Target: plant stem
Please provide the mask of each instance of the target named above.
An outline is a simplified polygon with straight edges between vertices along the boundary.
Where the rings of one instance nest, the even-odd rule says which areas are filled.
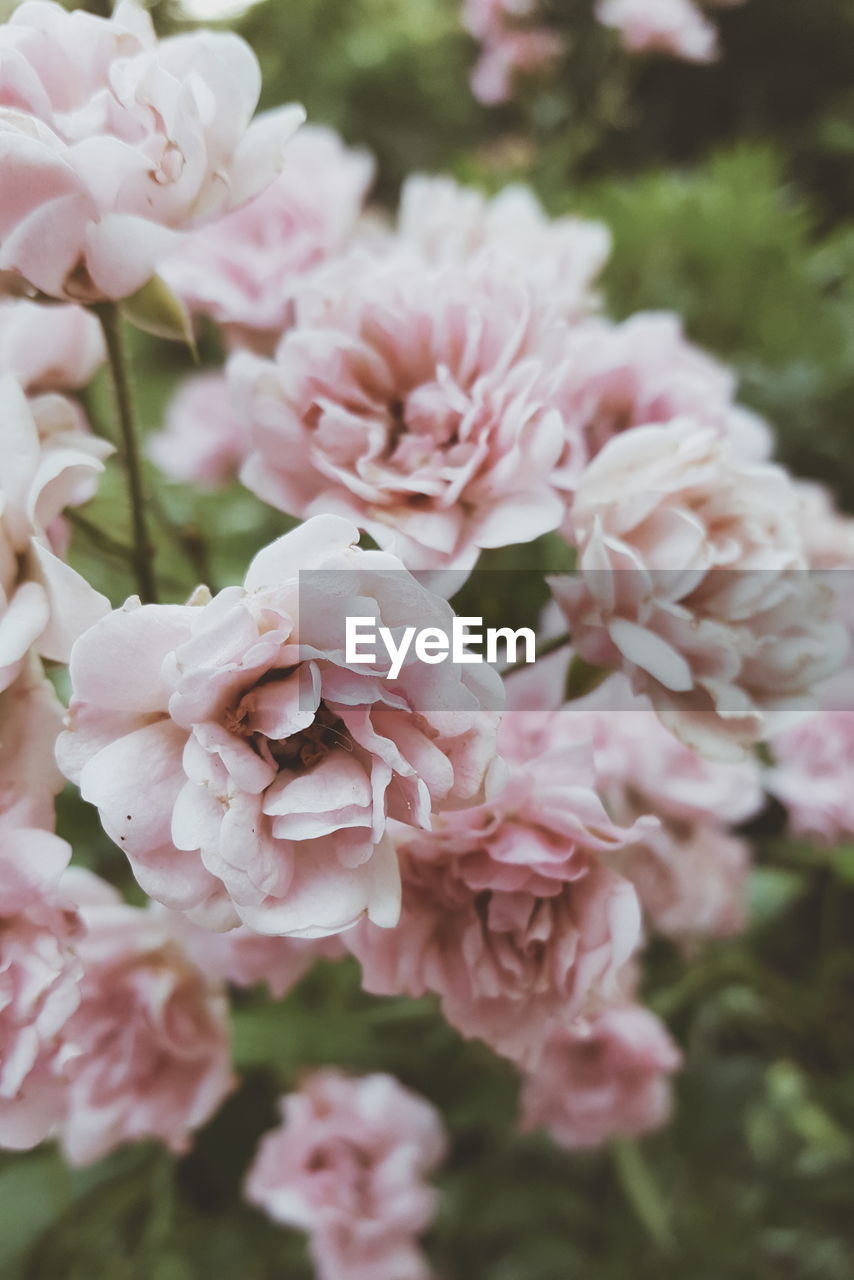
[[[104,334],[114,389],[122,443],[123,458],[127,480],[133,540],[132,561],[139,595],[144,603],[157,602],[157,590],[153,565],[153,551],[148,532],[145,505],[146,501],[138,442],[138,432],[130,381],[130,370],[120,311],[115,301],[98,305],[97,311]]]

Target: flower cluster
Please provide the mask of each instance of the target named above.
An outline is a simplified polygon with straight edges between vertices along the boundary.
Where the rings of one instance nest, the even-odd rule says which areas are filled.
[[[298,1008],[297,983],[323,958],[375,996],[432,997],[452,1029],[508,1058],[522,1078],[520,1122],[574,1149],[663,1125],[681,1052],[640,998],[639,946],[653,931],[679,943],[677,957],[741,928],[750,850],[742,830],[772,794],[785,803],[793,830],[835,841],[853,834],[854,703],[843,666],[854,624],[843,581],[854,560],[853,527],[821,489],[797,482],[772,460],[771,428],[738,403],[733,375],[687,339],[676,316],[646,312],[612,323],[596,285],[610,248],[607,228],[566,213],[551,219],[530,190],[517,184],[490,198],[444,177],[410,176],[394,219],[365,210],[374,162],[324,128],[309,126],[280,154],[302,111],[287,107],[252,120],[261,84],[255,57],[235,35],[199,31],[159,41],[145,12],[124,0],[110,19],[27,0],[0,29],[0,1005],[0,1146],[25,1149],[53,1135],[75,1166],[149,1137],[182,1154],[232,1088],[228,992]],[[447,1145],[436,1112],[391,1077],[321,1070],[296,1083],[249,1171],[245,1194],[277,1222],[305,1230],[322,1280],[427,1280],[430,1268],[418,1241],[436,1209],[428,1179]],[[293,522],[225,586],[156,598],[147,516],[173,527],[168,503],[147,505],[122,354],[121,319],[152,299],[220,336],[224,359],[178,384],[149,454],[172,479],[212,492],[240,478],[254,520],[263,502]],[[545,537],[574,571],[549,578],[555,613],[572,633],[532,674],[464,660],[432,662],[402,639],[453,631],[452,595],[486,553]],[[465,21],[486,48],[476,81],[484,101],[506,98],[515,73],[556,58],[561,44],[528,0],[468,0]],[[690,0],[601,0],[599,20],[622,29],[627,46],[709,58],[714,34]],[[74,525],[135,571],[141,594],[111,603],[68,563]],[[104,877],[74,865],[53,810],[65,778],[96,811],[116,854],[74,849]],[[131,540],[80,514],[109,461],[127,473]],[[90,429],[86,389],[106,361],[115,383],[117,422]],[[354,616],[387,636],[387,654],[354,661],[344,638]],[[117,885],[150,899],[131,906]]]
[[[487,106],[497,106],[514,99],[522,81],[555,68],[569,45],[568,33],[548,21],[548,9],[542,0],[462,0],[461,23],[480,45],[479,56],[471,74],[471,89],[478,101]],[[636,55],[663,55],[689,62],[708,63],[719,57],[718,31],[704,9],[739,4],[743,0],[596,0],[594,16],[600,24],[615,31],[625,52]]]

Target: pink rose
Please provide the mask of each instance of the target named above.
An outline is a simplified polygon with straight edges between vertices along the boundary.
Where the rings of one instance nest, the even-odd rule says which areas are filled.
[[[302,120],[301,108],[284,108],[250,122],[260,91],[260,71],[248,46],[232,33],[199,31],[158,42],[145,9],[123,0],[109,20],[40,0],[28,0],[0,28],[0,160],[6,178],[0,203],[0,271],[12,272],[34,288],[54,297],[85,301],[129,296],[146,283],[175,244],[175,232],[248,201],[270,182],[278,169],[282,145]]]
[[[551,68],[565,52],[565,41],[559,32],[537,27],[525,29],[506,29],[485,43],[480,57],[471,74],[471,87],[474,97],[485,106],[496,106],[513,99],[517,77],[537,73]]]
[[[715,429],[744,461],[757,462],[768,459],[773,443],[769,428],[760,418],[735,403],[736,381],[732,372],[685,339],[679,318],[669,313],[641,312],[617,326],[597,318],[572,328],[567,340],[567,375],[562,403],[567,421],[574,433],[583,435],[591,458],[613,437],[638,425],[661,424],[685,415]]]
[[[194,232],[178,253],[163,264],[162,275],[193,311],[210,315],[226,329],[231,338],[269,354],[291,318],[294,289],[300,277],[341,251],[353,232],[374,174],[374,164],[368,153],[348,149],[331,129],[306,125],[288,145],[286,169],[264,192],[244,207]]]
[[[264,1136],[246,1183],[247,1198],[281,1224],[309,1232],[311,1254],[320,1280],[429,1280],[431,1272],[416,1239],[429,1225],[436,1208],[436,1193],[424,1181],[444,1156],[446,1144],[441,1122],[434,1108],[389,1076],[380,1073],[353,1080],[332,1069],[310,1075],[299,1090],[282,1099],[283,1125]]]
[[[565,327],[501,259],[479,261],[467,272],[455,266],[433,267],[403,252],[374,259],[359,253],[316,274],[298,296],[294,326],[285,334],[273,363],[244,354],[234,357],[229,370],[252,427],[254,448],[242,470],[243,483],[276,508],[301,516],[333,510],[348,516],[413,569],[471,569],[481,548],[526,542],[556,527],[564,516],[563,493],[583,463],[554,403],[561,381]]]
[[[727,830],[755,816],[764,804],[758,764],[752,755],[736,762],[705,759],[666,730],[653,711],[638,704],[620,677],[613,677],[588,700],[563,714],[579,718],[592,737],[597,789],[610,813],[627,825],[643,813],[658,817],[659,825],[608,858],[608,863],[634,884],[645,914],[654,929],[677,939],[735,934],[743,928],[747,879],[750,864],[749,845]]]
[[[59,741],[59,763],[98,809],[105,829],[127,855],[142,886],[152,897],[212,928],[228,928],[242,921],[259,933],[316,936],[346,929],[365,913],[383,925],[394,925],[399,911],[399,879],[394,851],[384,836],[387,815],[427,828],[434,808],[477,801],[493,755],[501,687],[490,667],[425,666],[412,653],[395,680],[384,678],[390,666],[347,666],[344,653],[346,615],[370,615],[389,628],[432,624],[450,630],[452,613],[445,601],[423,589],[392,556],[355,549],[358,532],[349,522],[330,515],[311,520],[257,554],[241,587],[228,587],[215,598],[198,591],[189,605],[141,606],[135,599],[97,624],[74,647],[70,667],[73,690],[68,731]]]
[[[578,652],[593,665],[622,667],[636,693],[646,693],[665,725],[696,750],[718,759],[738,759],[788,714],[808,707],[816,685],[840,666],[848,644],[843,628],[831,620],[832,594],[810,574],[798,525],[796,491],[784,471],[772,465],[743,463],[714,430],[686,418],[661,426],[638,427],[609,441],[580,478],[571,511],[572,536],[577,546],[579,576],[553,580],[553,591],[566,615]]]
[[[560,1144],[570,1149],[596,1147],[615,1137],[633,1137],[661,1127],[669,1118],[671,1103],[669,1076],[681,1067],[681,1054],[662,1023],[648,1010],[638,1005],[620,1005],[600,1011],[587,1025],[571,1029],[555,1025],[536,1069],[526,1075],[521,1100],[521,1122],[523,1130],[544,1129]]]
[[[701,11],[691,0],[597,0],[596,17],[603,24],[618,30],[625,48],[631,53],[659,53],[694,62],[711,62],[718,56],[717,34],[713,25],[706,20]]]
[[[564,52],[564,40],[560,33],[536,23],[538,0],[463,0],[462,13],[463,25],[483,46],[480,58],[472,73],[471,86],[475,97],[485,105],[498,105],[511,99],[518,75],[539,71],[552,65]]]
[[[164,430],[149,436],[149,452],[156,464],[174,480],[212,490],[223,487],[236,478],[249,449],[250,439],[247,427],[232,407],[228,383],[221,372],[210,372],[190,376],[182,382],[166,409]]]
[[[42,306],[23,299],[9,302],[0,302],[0,374],[13,373],[27,392],[76,389],[87,385],[105,358],[103,335],[97,318],[79,306]]]
[[[614,992],[617,975],[634,950],[639,938],[639,911],[634,891],[627,881],[600,864],[601,856],[630,842],[648,827],[642,819],[627,831],[614,825],[592,788],[592,767],[588,747],[565,714],[508,712],[498,741],[509,771],[505,786],[486,803],[436,820],[432,834],[414,837],[400,832],[403,906],[399,928],[386,934],[365,924],[343,939],[362,963],[364,988],[379,995],[439,993],[446,1018],[465,1036],[481,1038],[507,1056],[535,1060],[551,1018],[569,1023]]]
[[[854,709],[830,709],[820,711],[802,723],[788,729],[774,738],[772,744],[774,764],[766,773],[766,784],[770,792],[785,805],[793,832],[799,836],[816,837],[827,843],[844,842],[854,835]]]
[[[752,755],[738,761],[708,760],[670,734],[642,699],[634,697],[624,677],[615,674],[590,696],[567,705],[563,712],[578,733],[589,734],[592,743],[597,791],[614,819],[628,825],[647,813],[659,819],[658,825],[643,832],[641,837],[607,856],[607,862],[635,885],[645,914],[654,929],[680,940],[704,935],[727,936],[742,929],[750,848],[727,829],[755,817],[764,804],[759,765]]]
[[[91,496],[93,478],[104,469],[102,459],[112,451],[110,445],[77,429],[79,423],[65,411],[68,403],[59,397],[44,397],[31,408],[15,378],[0,375],[0,447],[5,461],[0,480],[0,691],[16,679],[29,648],[50,659],[67,662],[70,645],[79,633],[109,609],[108,602],[55,554],[49,535],[62,510]],[[40,404],[45,416],[40,425],[33,415]],[[57,421],[56,408],[63,410]]]
[[[485,888],[479,875],[475,885],[467,879],[465,859],[434,856],[425,836],[400,849],[404,904],[398,929],[383,932],[363,924],[344,940],[362,964],[364,988],[372,994],[422,996],[431,991],[440,995],[444,1017],[465,1037],[485,1040],[495,1051],[518,1061],[536,1061],[551,1019],[556,1018],[569,1025],[612,993],[617,974],[638,943],[640,918],[635,891],[626,880],[591,860],[575,880],[555,881],[551,894]]]
[[[604,223],[573,217],[548,218],[531,189],[521,184],[510,184],[490,200],[478,189],[459,186],[452,178],[415,175],[405,181],[401,195],[398,223],[398,238],[432,264],[464,267],[478,255],[504,256],[512,262],[512,270],[522,272],[536,295],[548,298],[567,319],[575,319],[593,309],[598,301],[594,285],[609,256],[611,235]]]
[[[63,1113],[70,1054],[65,1039],[67,1025],[79,1001],[79,965],[72,948],[80,928],[72,905],[61,898],[57,885],[72,851],[64,841],[46,831],[22,828],[5,818],[0,821],[0,1146],[18,1149],[35,1146],[51,1133]]]
[[[633,838],[599,853],[600,859],[633,883],[649,926],[685,943],[698,936],[726,936],[742,929],[750,848],[745,841],[732,835],[729,829],[757,815],[764,803],[759,763],[752,755],[738,761],[709,760],[681,742],[663,726],[645,699],[634,695],[624,676],[614,673],[593,692],[566,704],[564,692],[572,651],[565,648],[514,674],[508,685],[507,707],[502,727],[501,746],[506,754],[506,738],[513,725],[552,719],[563,725],[562,738],[587,743],[589,784],[615,821],[633,828]],[[543,638],[554,632],[554,602],[541,618],[539,633]]]
[[[63,722],[63,709],[50,683],[45,677],[37,660],[31,657],[15,681],[0,694],[0,820],[15,827],[38,827],[52,831],[54,824],[54,798],[62,788],[64,780],[54,760],[55,743]]]
[[[77,904],[85,930],[76,947],[83,966],[80,1004],[65,1028],[65,1038],[74,1051],[61,1134],[63,1150],[71,1165],[91,1164],[122,1144],[156,1137],[177,1154],[189,1149],[191,1132],[207,1121],[233,1086],[226,1001],[182,951],[155,912],[127,906],[114,889],[90,873],[74,867],[64,878],[64,888]]]

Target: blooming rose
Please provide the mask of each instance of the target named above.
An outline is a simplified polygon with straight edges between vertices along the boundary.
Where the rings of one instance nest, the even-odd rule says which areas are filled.
[[[417,1236],[429,1225],[436,1208],[436,1194],[424,1181],[444,1156],[445,1140],[440,1120],[432,1105],[408,1091],[393,1077],[379,1073],[355,1080],[331,1069],[308,1076],[299,1090],[282,1099],[283,1125],[265,1136],[246,1180],[246,1197],[280,1223],[307,1231],[318,1280],[429,1280],[431,1272],[417,1244]]]
[[[294,288],[299,278],[340,251],[353,232],[373,176],[374,164],[368,153],[348,149],[331,129],[306,125],[289,144],[285,170],[264,192],[244,207],[194,232],[177,255],[163,264],[162,275],[193,311],[210,315],[227,330],[230,337],[257,350],[271,352],[291,317]]]
[[[156,1137],[178,1154],[189,1149],[191,1132],[207,1121],[233,1086],[230,1063],[227,1003],[174,941],[157,912],[127,906],[113,888],[90,873],[74,867],[64,877],[63,886],[77,904],[85,930],[76,947],[83,966],[80,1004],[65,1028],[65,1038],[74,1051],[61,1130],[63,1151],[72,1165],[87,1165],[125,1143]]]
[[[592,694],[569,705],[564,711],[578,733],[589,734],[594,756],[596,789],[614,818],[628,825],[645,813],[659,818],[658,825],[644,831],[641,838],[607,856],[608,863],[633,882],[647,918],[656,930],[682,940],[699,935],[727,936],[743,928],[749,845],[727,829],[755,816],[764,805],[759,764],[752,755],[737,761],[708,760],[670,734],[642,699],[635,698],[623,677],[615,674]]]
[[[680,319],[671,313],[642,312],[617,325],[595,318],[574,327],[568,335],[566,353],[568,369],[561,406],[573,432],[583,435],[590,456],[594,456],[611,438],[632,427],[665,423],[684,414],[715,429],[745,461],[765,461],[772,451],[772,436],[765,422],[735,402],[736,381],[732,372],[685,339]]]
[[[344,653],[345,617],[370,615],[394,631],[411,624],[451,626],[450,606],[415,582],[392,556],[356,549],[357,529],[337,516],[314,518],[257,554],[241,587],[229,587],[213,599],[199,592],[188,605],[142,606],[135,599],[94,626],[73,648],[70,670],[73,689],[68,732],[59,740],[59,763],[98,809],[105,829],[127,854],[142,886],[152,897],[213,928],[228,928],[242,921],[260,933],[314,936],[347,928],[364,913],[383,925],[394,925],[399,911],[399,880],[394,852],[384,835],[387,814],[426,828],[433,808],[477,800],[493,755],[501,682],[489,666],[427,667],[412,654],[395,680],[384,678],[390,666],[347,666]]]
[[[464,1035],[481,1038],[506,1055],[534,1060],[551,1018],[569,1022],[613,991],[616,976],[638,943],[639,917],[636,897],[629,883],[599,863],[599,858],[634,839],[649,826],[643,819],[627,831],[613,824],[593,789],[588,745],[564,714],[508,712],[498,741],[509,770],[505,785],[484,804],[438,818],[430,835],[400,837],[404,905],[399,928],[386,934],[366,924],[345,937],[345,944],[362,961],[364,987],[377,995],[439,993],[446,1018]]]
[[[90,496],[93,477],[103,470],[102,458],[112,451],[106,443],[73,428],[77,425],[74,419],[64,422],[71,430],[57,429],[64,424],[48,414],[43,426],[47,438],[40,439],[39,425],[16,379],[0,375],[0,450],[5,461],[0,478],[0,690],[8,687],[21,670],[27,651],[32,647],[44,657],[66,662],[72,640],[109,608],[108,602],[56,556],[48,535],[61,510]],[[68,405],[58,397],[48,397],[45,410]]]
[[[284,108],[249,123],[260,92],[260,73],[253,53],[232,33],[197,31],[158,43],[146,10],[124,0],[109,19],[38,0],[20,5],[0,30],[0,163],[5,177],[0,207],[0,269],[51,296],[84,301],[128,296],[145,284],[176,242],[174,232],[248,201],[271,181],[279,164],[282,144],[303,119],[300,108]]]
[[[0,303],[0,374],[13,373],[25,389],[30,392],[81,388],[90,381],[105,357],[102,331],[97,318],[79,306],[43,306],[22,299]]]
[[[764,802],[759,762],[751,755],[737,761],[708,760],[665,730],[646,699],[634,695],[624,675],[613,673],[588,695],[565,702],[567,677],[573,653],[565,647],[516,672],[508,683],[507,707],[500,735],[503,749],[514,724],[556,723],[563,726],[562,738],[585,744],[589,755],[590,784],[613,820],[633,829],[633,838],[599,853],[600,859],[631,881],[637,891],[646,920],[656,930],[685,942],[699,935],[726,936],[742,928],[750,847],[728,829],[756,816]],[[543,639],[560,633],[559,611],[553,601],[543,614],[537,631]]]
[[[74,908],[59,895],[58,882],[72,852],[65,842],[46,831],[19,827],[10,818],[0,818],[0,1067],[0,1147],[29,1148],[43,1140],[54,1128],[63,1111],[70,1054],[64,1039],[67,1024],[78,1003],[79,966],[72,947],[79,930]]]
[[[521,1101],[521,1123],[524,1130],[545,1129],[559,1143],[569,1149],[595,1147],[614,1137],[633,1137],[662,1126],[670,1115],[671,1097],[668,1077],[681,1066],[681,1054],[658,1018],[642,1006],[628,1004],[604,1009],[587,1024],[572,1029],[555,1024],[537,1067],[525,1077]]]
[[[854,710],[842,708],[820,711],[802,723],[787,729],[773,739],[772,748],[775,763],[766,773],[766,786],[787,808],[792,829],[797,835],[820,838],[828,844],[848,840],[854,835]]]
[[[358,253],[312,277],[297,300],[294,326],[285,334],[273,363],[244,354],[234,357],[229,370],[252,426],[254,446],[241,474],[248,487],[275,507],[300,516],[333,509],[350,517],[412,569],[471,569],[481,549],[528,541],[559,525],[564,513],[563,491],[582,464],[555,404],[561,379],[565,325],[502,260],[480,260],[467,272],[453,266],[433,267],[403,252],[374,259]]]
[[[54,760],[55,742],[62,727],[63,709],[36,659],[31,656],[14,682],[0,694],[0,820],[17,827],[40,827],[50,831],[54,825],[54,798],[62,788],[64,779]]]
[[[716,432],[685,418],[668,424],[639,427],[612,439],[589,465],[578,484],[571,512],[572,536],[578,548],[579,577],[554,580],[553,591],[566,614],[577,649],[586,660],[600,666],[622,666],[636,693],[647,693],[664,724],[694,748],[715,758],[740,758],[747,746],[768,735],[783,712],[806,707],[815,685],[839,666],[846,648],[844,629],[830,619],[831,593],[810,575],[797,520],[797,492],[780,467],[742,462]]]
[[[717,35],[714,27],[691,0],[597,0],[595,13],[598,20],[605,25],[618,30],[625,48],[632,53],[656,52],[695,62],[710,62],[718,56]]]
[[[594,285],[610,254],[611,237],[608,228],[600,222],[573,217],[548,218],[531,189],[521,184],[511,184],[490,200],[479,190],[460,186],[452,178],[415,175],[407,179],[402,189],[398,220],[398,237],[431,263],[462,267],[479,254],[507,257],[515,271],[521,270],[537,296],[548,297],[567,319],[576,319],[592,309],[598,301]]]
[[[223,487],[236,477],[249,449],[249,432],[231,404],[229,386],[221,372],[208,372],[189,377],[179,387],[166,409],[164,430],[149,437],[149,451],[154,461],[173,479],[211,489]]]

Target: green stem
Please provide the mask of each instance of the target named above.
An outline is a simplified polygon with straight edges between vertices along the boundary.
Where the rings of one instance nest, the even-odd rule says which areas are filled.
[[[638,1219],[660,1250],[666,1253],[674,1251],[674,1239],[671,1227],[669,1209],[637,1143],[626,1139],[617,1139],[612,1144],[612,1152],[616,1174],[623,1191]]]
[[[98,305],[97,310],[104,334],[114,389],[122,442],[123,458],[127,480],[133,538],[132,561],[139,595],[144,603],[156,602],[158,597],[153,565],[153,551],[148,532],[145,505],[146,501],[138,442],[138,432],[130,381],[130,369],[120,311],[115,301]]]

